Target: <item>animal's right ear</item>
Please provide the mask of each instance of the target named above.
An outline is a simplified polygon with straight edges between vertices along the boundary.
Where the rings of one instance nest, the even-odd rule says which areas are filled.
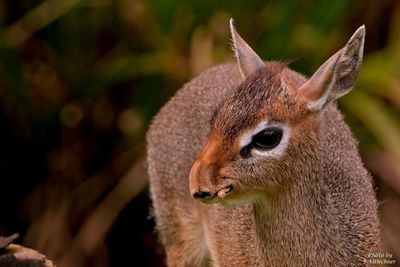
[[[252,49],[241,37],[236,31],[235,24],[233,18],[230,21],[230,27],[233,45],[233,50],[234,48],[236,58],[239,66],[239,69],[243,79],[244,79],[252,73],[257,70],[265,66],[264,62],[261,59]]]
[[[365,27],[361,26],[353,35],[344,47],[325,62],[315,73],[310,79],[299,88],[298,93],[307,100],[308,104],[307,106],[310,111],[318,111],[322,109],[330,102],[348,93],[354,86],[358,77],[361,67],[362,62],[365,36]]]

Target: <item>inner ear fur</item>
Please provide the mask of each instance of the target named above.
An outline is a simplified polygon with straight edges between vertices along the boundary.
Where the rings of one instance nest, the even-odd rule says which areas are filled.
[[[365,35],[365,26],[363,25],[354,33],[345,46],[327,60],[311,77],[308,81],[299,88],[299,94],[303,97],[307,99],[308,105],[307,107],[312,111],[316,111],[320,110],[326,106],[326,104],[348,93],[354,86],[357,80],[362,64]]]

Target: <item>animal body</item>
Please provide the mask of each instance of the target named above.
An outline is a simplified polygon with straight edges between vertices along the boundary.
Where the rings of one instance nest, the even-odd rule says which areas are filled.
[[[330,58],[308,79],[290,69],[283,63],[263,62],[238,34],[231,19],[231,32],[237,63],[228,63],[211,68],[185,85],[161,110],[152,123],[147,136],[148,162],[153,208],[159,235],[166,252],[167,266],[367,266],[366,254],[380,250],[377,204],[370,175],[364,167],[357,151],[357,144],[333,101],[350,91],[355,84],[362,62],[365,30],[363,26],[358,29],[343,48]]]

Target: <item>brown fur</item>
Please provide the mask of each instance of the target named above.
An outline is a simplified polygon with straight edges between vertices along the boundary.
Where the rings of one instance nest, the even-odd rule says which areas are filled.
[[[280,63],[270,62],[241,81],[238,67],[232,64],[224,64],[208,70],[187,84],[166,104],[155,118],[147,136],[148,148],[148,163],[154,212],[161,241],[166,249],[168,266],[364,266],[363,259],[367,253],[378,251],[380,247],[377,205],[370,176],[363,166],[357,151],[357,145],[336,106],[330,103],[320,112],[312,112],[306,108],[306,101],[299,89],[307,80]],[[247,159],[240,158],[238,137],[264,119],[286,122],[291,128],[289,143],[283,155],[277,158]],[[216,191],[228,182],[234,186],[225,198],[216,198],[202,203],[192,198],[191,192],[200,187]]]

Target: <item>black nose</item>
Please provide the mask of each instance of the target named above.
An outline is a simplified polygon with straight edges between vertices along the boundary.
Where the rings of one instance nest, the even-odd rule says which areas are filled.
[[[202,200],[210,198],[212,195],[211,193],[204,191],[199,191],[193,194],[193,196],[194,198],[199,199],[204,199]]]

